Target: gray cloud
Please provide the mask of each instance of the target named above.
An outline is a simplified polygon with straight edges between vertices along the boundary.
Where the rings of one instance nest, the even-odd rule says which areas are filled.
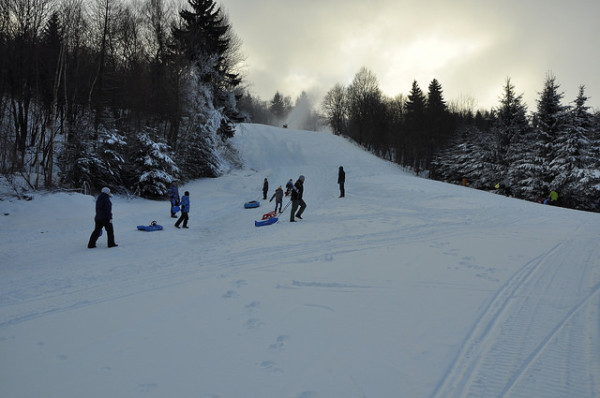
[[[571,102],[577,94],[579,85],[585,84],[590,106],[600,109],[600,55],[595,48],[600,29],[597,19],[600,14],[600,2],[589,0],[576,0],[570,3],[556,0],[502,1],[440,1],[376,0],[369,2],[349,2],[345,0],[228,0],[221,3],[235,31],[243,41],[242,50],[246,57],[246,79],[251,85],[250,90],[264,99],[269,99],[278,91],[293,98],[306,91],[322,95],[337,83],[349,84],[360,67],[365,66],[377,75],[382,91],[387,95],[407,94],[415,78],[424,90],[434,77],[441,82],[447,101],[464,95],[474,98],[480,106],[488,108],[496,105],[506,78],[510,77],[519,92],[523,93],[531,111],[548,73],[554,74],[565,93],[564,103]]]

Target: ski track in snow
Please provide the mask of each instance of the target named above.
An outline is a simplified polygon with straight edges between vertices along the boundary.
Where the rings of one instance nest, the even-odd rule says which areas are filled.
[[[597,280],[598,268],[593,266],[595,262],[591,256],[596,255],[592,240],[582,242],[571,240],[568,244],[560,243],[523,266],[502,286],[484,310],[465,341],[455,361],[434,393],[431,398],[450,397],[466,397],[557,396],[588,397],[599,396],[594,387],[600,374],[599,346],[597,340],[590,348],[589,332],[599,324],[600,284],[589,286],[589,281]],[[589,253],[587,262],[569,263],[569,258],[580,251]],[[541,370],[536,367],[537,363],[546,360],[557,365],[543,368],[548,374],[540,374]],[[585,374],[574,374],[570,372],[572,368],[586,368]],[[536,377],[541,377],[547,382],[544,386],[536,382]],[[597,380],[593,383],[583,382],[587,380]],[[584,328],[580,330],[576,327],[583,324]],[[570,287],[574,285],[578,287],[575,291]],[[565,343],[556,344],[558,340]]]

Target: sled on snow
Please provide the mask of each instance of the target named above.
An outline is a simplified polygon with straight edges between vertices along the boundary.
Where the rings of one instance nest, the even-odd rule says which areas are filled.
[[[163,228],[163,226],[156,223],[158,222],[155,221],[153,221],[149,224],[151,225],[144,226],[146,225],[141,225],[137,226],[138,231],[139,230],[146,231],[153,231],[162,230]]]
[[[255,221],[255,227],[258,227],[270,225],[275,223],[279,220],[278,219],[277,217],[272,217],[259,221]]]
[[[262,216],[262,220],[264,220],[278,216],[276,211],[272,211],[267,213],[266,213]]]
[[[257,201],[248,201],[250,202],[246,202],[244,205],[245,208],[256,208],[260,206],[260,203]]]

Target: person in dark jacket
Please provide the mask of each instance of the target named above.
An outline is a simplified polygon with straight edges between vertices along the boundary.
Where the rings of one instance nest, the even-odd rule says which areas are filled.
[[[110,189],[107,187],[103,187],[96,201],[95,228],[90,237],[88,244],[88,248],[96,248],[96,243],[104,227],[105,231],[106,229],[108,246],[109,248],[118,246],[115,242],[114,235],[114,231],[112,223],[112,204],[110,198]]]
[[[340,190],[340,196],[338,197],[342,198],[345,197],[345,186],[344,188],[345,180],[345,173],[342,166],[339,167],[338,178],[338,182]]]
[[[266,177],[264,180],[262,192],[263,192],[263,200],[265,200],[267,199],[268,185],[268,181]]]
[[[293,190],[294,184],[292,179],[288,179],[290,180],[286,183],[286,190],[285,195],[286,197],[290,195],[291,191]]]
[[[275,191],[270,200],[270,203],[275,197],[276,202],[275,211],[276,213],[278,208],[279,208],[279,213],[281,213],[282,209],[283,191],[282,187],[280,185]]]
[[[307,205],[306,204],[303,199],[303,186],[305,178],[302,174],[294,185],[291,194],[292,206],[290,218],[290,222],[295,222],[294,214],[296,218],[302,219],[301,215],[302,215]],[[299,209],[296,213],[296,211],[299,207]]]
[[[186,191],[181,199],[180,203],[181,209],[181,215],[175,224],[175,227],[180,228],[179,226],[183,221],[183,223],[182,227],[187,229],[188,227],[187,225],[189,218],[190,202],[189,191]]]
[[[174,206],[179,206],[180,198],[178,190],[177,181],[172,181],[171,185],[168,189],[167,193],[170,201],[171,207],[171,217],[173,218],[177,218],[176,213],[174,210]]]

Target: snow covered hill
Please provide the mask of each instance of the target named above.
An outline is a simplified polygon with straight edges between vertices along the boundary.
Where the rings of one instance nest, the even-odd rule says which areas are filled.
[[[101,237],[95,250],[85,247],[93,226],[94,198],[78,194],[36,195],[32,201],[0,201],[0,397],[228,397],[328,397],[600,397],[600,215],[535,204],[410,176],[394,165],[376,158],[334,135],[241,124],[234,141],[246,162],[244,168],[219,178],[194,181],[179,189],[191,191],[190,230],[174,229],[167,203],[115,196],[112,200],[117,248],[106,248],[106,236]],[[269,199],[276,186],[305,174],[305,199],[308,205],[302,221],[289,223],[289,209],[274,226],[256,228],[253,223],[275,205],[263,200],[259,209],[243,209],[244,202],[261,199],[262,180],[270,179]],[[338,198],[337,170],[341,164],[346,171],[346,198]],[[166,228],[159,232],[140,232],[135,227],[156,220]]]

